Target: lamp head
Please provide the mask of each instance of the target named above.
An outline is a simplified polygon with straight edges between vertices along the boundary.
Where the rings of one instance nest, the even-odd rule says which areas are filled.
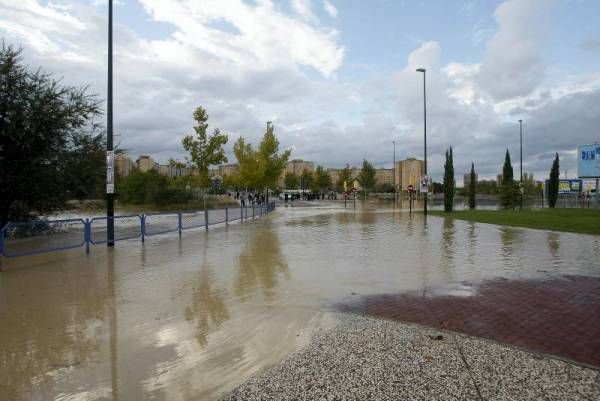
[[[421,72],[425,73],[426,69],[424,68],[419,68],[415,71],[420,72]]]

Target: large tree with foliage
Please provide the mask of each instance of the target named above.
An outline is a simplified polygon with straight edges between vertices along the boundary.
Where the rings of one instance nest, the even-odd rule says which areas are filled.
[[[508,149],[507,148],[505,156],[505,161],[503,167],[502,182],[500,190],[501,202],[502,207],[507,209],[515,207],[516,194],[513,171],[510,156]]]
[[[286,189],[293,190],[297,189],[299,184],[299,177],[295,174],[292,172],[287,172],[284,177],[284,184]]]
[[[209,166],[228,162],[223,146],[227,143],[228,139],[227,135],[221,133],[216,127],[210,135],[207,131],[209,126],[207,122],[209,117],[206,111],[203,107],[199,107],[193,112],[193,117],[196,122],[194,129],[194,134],[188,135],[183,138],[182,142],[184,149],[190,153],[191,162],[198,168],[201,184],[206,187],[210,186],[209,171]]]
[[[469,208],[471,209],[475,209],[476,205],[476,174],[474,168],[474,164],[472,161],[468,191],[468,198]]]
[[[95,162],[84,157],[77,158],[67,157],[70,153],[94,154],[101,139],[85,138],[92,130],[92,120],[101,112],[96,97],[87,93],[87,87],[77,88],[62,85],[50,75],[39,70],[32,71],[22,63],[21,50],[3,43],[0,48],[0,228],[9,220],[28,218],[32,211],[43,213],[60,208],[71,192],[77,192],[77,196],[85,196],[96,191],[97,179],[95,172],[87,183],[79,169],[86,171]],[[104,169],[104,161],[99,168]],[[80,174],[76,180],[74,174]]]
[[[455,191],[455,183],[453,163],[453,151],[451,146],[445,153],[444,175],[443,179],[444,193],[444,210],[447,212],[451,212],[453,209],[453,203]]]
[[[374,187],[376,183],[375,174],[375,170],[372,164],[365,159],[363,161],[362,168],[360,172],[357,177],[357,179],[363,190],[365,194],[365,198],[370,190]]]
[[[558,152],[556,153],[555,158],[552,165],[549,177],[549,180],[547,192],[549,207],[554,208],[556,204],[558,198],[559,184],[559,169],[560,169]]]
[[[307,169],[304,169],[301,174],[300,179],[300,185],[302,190],[310,189],[314,187],[314,176],[312,172]]]
[[[234,146],[234,154],[238,162],[238,178],[239,184],[242,188],[263,189],[264,187],[263,181],[265,164],[260,162],[259,154],[250,143],[247,143],[243,137],[239,137]]]
[[[331,185],[331,178],[328,172],[325,170],[323,166],[319,165],[316,167],[315,176],[315,184],[316,186],[320,191],[324,191],[328,189]]]
[[[336,185],[338,189],[342,191],[347,189],[349,190],[352,186],[352,177],[351,179],[352,171],[347,163],[345,167],[345,168],[340,171]],[[344,187],[346,186],[347,188]]]
[[[258,153],[259,159],[262,166],[263,176],[262,183],[266,189],[275,187],[286,165],[291,154],[291,149],[287,149],[280,154],[278,154],[279,148],[279,142],[274,133],[274,127],[271,123],[267,128],[267,129],[259,146]]]

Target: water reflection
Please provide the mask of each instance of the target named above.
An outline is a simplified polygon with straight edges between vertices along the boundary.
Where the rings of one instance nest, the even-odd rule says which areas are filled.
[[[553,267],[557,268],[561,264],[560,255],[560,234],[555,232],[547,232],[547,240],[549,251],[553,261]]]
[[[516,271],[518,272],[520,264],[519,258],[516,257],[516,248],[520,243],[522,234],[521,230],[506,226],[500,226],[499,231],[501,244],[500,251],[500,256],[505,268],[510,271]]]
[[[228,320],[230,316],[224,300],[226,296],[226,292],[215,287],[213,274],[210,265],[205,261],[202,265],[198,274],[197,281],[193,284],[191,305],[186,306],[184,317],[189,322],[194,322],[196,327],[196,339],[201,347],[207,346],[207,337],[211,327],[214,329],[219,327],[224,321]]]
[[[442,266],[450,269],[454,267],[454,259],[455,247],[454,243],[455,231],[455,224],[454,219],[450,218],[444,218],[442,228],[441,253]]]
[[[251,232],[247,239],[247,243],[240,255],[238,259],[238,268],[237,277],[234,285],[236,295],[243,299],[247,299],[259,289],[268,301],[274,298],[280,273],[289,279],[289,274],[288,265],[284,256],[281,251],[278,234],[273,224],[270,220],[264,220],[259,223],[260,227],[257,231]]]
[[[98,322],[104,319],[106,308],[110,301],[110,296],[103,273],[86,264],[74,265],[68,259],[63,262],[62,269],[35,269],[3,273],[0,282],[0,398],[7,400],[38,399],[40,394],[54,393],[60,384],[88,367],[102,347],[102,343],[93,334]],[[56,281],[57,274],[63,280]]]

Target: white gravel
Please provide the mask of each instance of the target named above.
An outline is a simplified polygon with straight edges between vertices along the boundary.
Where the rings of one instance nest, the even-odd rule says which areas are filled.
[[[223,398],[227,400],[540,400],[600,400],[600,372],[553,359],[536,355],[491,342],[448,332],[441,332],[416,325],[350,315],[340,315],[338,324],[332,328],[318,332],[307,347],[291,355],[279,364],[248,381]]]

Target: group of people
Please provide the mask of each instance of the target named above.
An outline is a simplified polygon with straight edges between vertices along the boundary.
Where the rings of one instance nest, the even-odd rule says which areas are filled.
[[[265,195],[263,194],[248,192],[247,194],[243,191],[240,193],[238,190],[235,194],[235,199],[239,200],[241,207],[245,207],[248,205],[260,205],[265,203],[266,201]]]

